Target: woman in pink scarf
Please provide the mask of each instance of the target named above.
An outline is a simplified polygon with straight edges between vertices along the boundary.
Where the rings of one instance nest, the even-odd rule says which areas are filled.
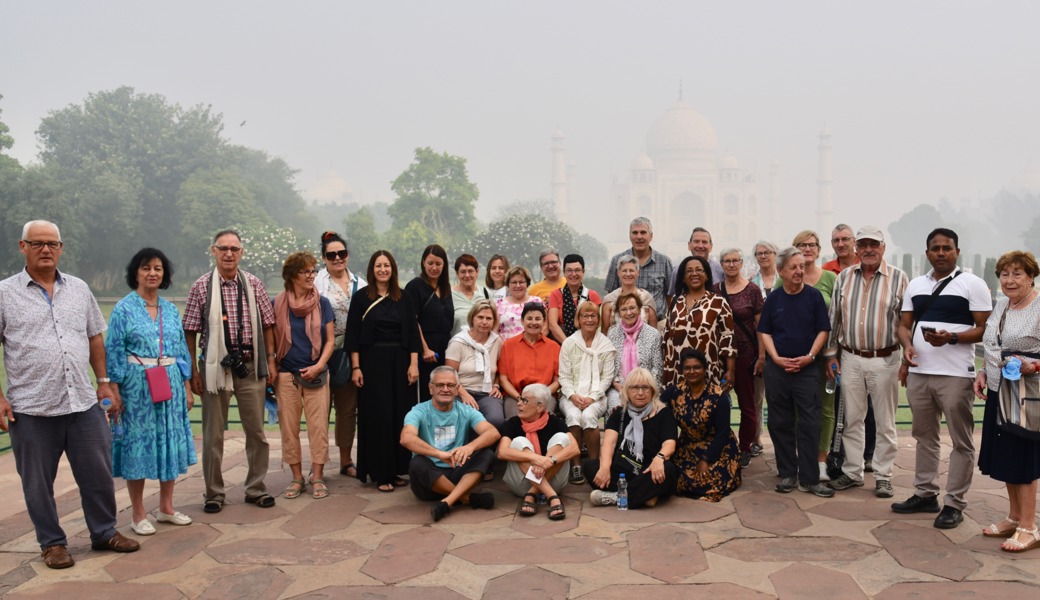
[[[639,367],[647,369],[653,376],[656,382],[660,384],[663,367],[660,332],[654,327],[647,324],[642,317],[643,304],[639,294],[632,292],[619,295],[615,304],[620,320],[608,330],[607,337],[617,350],[615,357],[615,374],[612,386],[607,393],[607,416],[620,404],[620,394],[624,382],[631,371]]]
[[[333,351],[335,319],[333,307],[328,299],[320,295],[314,285],[317,261],[309,252],[298,252],[290,255],[283,265],[282,276],[286,290],[275,297],[275,351],[278,370],[276,382],[283,461],[291,467],[293,479],[283,493],[285,499],[298,498],[308,485],[303,475],[300,439],[300,424],[301,412],[306,416],[311,458],[313,498],[318,499],[328,497],[328,491],[323,475],[324,460],[328,452],[329,387],[327,363]]]

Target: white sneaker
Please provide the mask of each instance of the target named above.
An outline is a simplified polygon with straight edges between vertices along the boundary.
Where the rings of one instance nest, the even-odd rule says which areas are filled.
[[[174,524],[179,526],[188,525],[193,522],[191,517],[177,511],[173,514],[166,514],[160,510],[155,513],[157,522]]]
[[[590,501],[593,506],[602,506],[617,505],[617,493],[600,490],[595,490],[590,493]]]
[[[146,518],[139,522],[135,522],[131,521],[131,528],[134,533],[141,536],[148,536],[156,533],[156,529],[146,517]]]
[[[827,482],[832,481],[827,473],[826,462],[819,462],[819,480],[822,482]]]

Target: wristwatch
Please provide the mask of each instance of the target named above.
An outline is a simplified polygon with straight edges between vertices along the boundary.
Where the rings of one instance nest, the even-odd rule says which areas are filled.
[[[951,338],[948,344],[955,345],[958,343],[959,339],[958,334],[954,332],[955,333],[951,333]]]
[[[107,377],[99,377],[101,378],[96,378],[96,382],[100,384],[101,383],[110,383],[111,379]]]
[[[550,455],[548,456],[554,465],[558,464],[558,462],[555,456]]]

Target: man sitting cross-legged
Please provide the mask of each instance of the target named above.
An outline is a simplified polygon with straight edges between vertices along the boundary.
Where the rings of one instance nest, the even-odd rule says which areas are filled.
[[[504,480],[513,493],[523,497],[519,509],[519,515],[528,517],[537,513],[537,493],[544,494],[549,502],[548,518],[552,520],[562,520],[566,516],[562,501],[558,496],[558,491],[568,483],[568,470],[564,468],[570,459],[577,457],[580,452],[577,442],[561,419],[546,410],[551,398],[551,392],[547,386],[538,383],[526,386],[517,401],[518,416],[508,419],[502,426],[502,437],[499,443],[498,455],[500,460],[508,462]]]
[[[471,492],[489,469],[494,456],[490,447],[501,437],[495,427],[488,423],[480,412],[457,400],[458,378],[456,371],[449,366],[440,366],[432,370],[430,384],[432,398],[413,407],[405,417],[400,439],[401,445],[414,453],[409,468],[412,492],[421,500],[439,500],[431,509],[432,520],[440,521],[457,501],[477,508],[493,509],[495,497],[489,492]],[[465,443],[472,436],[472,441]]]

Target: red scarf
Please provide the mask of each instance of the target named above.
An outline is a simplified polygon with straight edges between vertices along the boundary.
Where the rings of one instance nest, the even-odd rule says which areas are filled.
[[[548,411],[544,411],[539,418],[532,422],[528,422],[521,419],[521,425],[526,437],[530,440],[537,455],[542,455],[539,438],[537,432],[544,428],[547,424],[549,417]]]
[[[291,292],[285,291],[276,296],[275,307],[276,324],[274,328],[274,333],[277,357],[279,361],[283,358],[291,346],[292,339],[289,315],[290,309],[296,317],[305,317],[305,329],[311,345],[311,359],[316,361],[320,354],[322,346],[321,341],[321,313],[319,295],[314,287],[303,298],[298,300]]]

